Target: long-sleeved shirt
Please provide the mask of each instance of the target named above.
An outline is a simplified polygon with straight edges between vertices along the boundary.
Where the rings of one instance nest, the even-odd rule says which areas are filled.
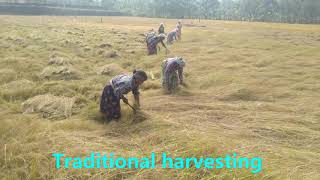
[[[131,90],[134,95],[139,95],[139,87],[135,82],[133,78],[133,76],[127,75],[123,74],[125,75],[120,75],[116,76],[110,80],[110,84],[114,90],[114,94],[119,98],[121,98],[123,94],[124,95],[130,92]]]

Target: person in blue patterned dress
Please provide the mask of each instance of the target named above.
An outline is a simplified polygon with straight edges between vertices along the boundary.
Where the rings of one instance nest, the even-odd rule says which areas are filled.
[[[140,70],[134,70],[132,75],[128,75],[124,74],[116,76],[110,80],[109,84],[104,87],[100,101],[100,112],[105,116],[106,120],[110,121],[111,120],[113,119],[118,120],[121,116],[121,111],[120,100],[121,98],[124,103],[128,103],[128,99],[123,95],[125,95],[132,91],[135,101],[135,105],[138,109],[140,107],[139,90],[139,86],[144,83],[143,82],[147,80],[147,75],[144,71]]]
[[[157,54],[157,47],[158,43],[161,43],[164,48],[165,48],[167,52],[168,50],[166,46],[163,41],[167,37],[163,34],[159,34],[161,35],[156,35],[151,37],[146,40],[147,41],[148,55],[152,55]]]
[[[167,38],[167,44],[172,44],[175,39],[176,42],[177,38],[177,35],[178,29],[176,29],[168,33]]]
[[[172,58],[169,58],[163,61],[162,65],[162,84],[165,89],[171,93],[175,91],[179,84],[183,84],[183,69],[185,66],[185,61],[180,57],[176,57]]]

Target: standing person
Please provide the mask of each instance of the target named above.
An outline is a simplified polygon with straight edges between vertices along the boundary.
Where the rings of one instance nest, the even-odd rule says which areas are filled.
[[[163,41],[164,40],[166,36],[163,34],[159,34],[161,35],[157,35],[152,37],[147,40],[148,55],[158,54],[157,53],[157,47],[158,43],[161,43],[164,48],[165,48],[167,52],[168,50],[166,46]]]
[[[177,35],[178,29],[176,29],[168,33],[167,40],[167,44],[172,44],[174,40],[177,40]]]
[[[177,30],[178,28],[177,35],[178,39],[181,40],[182,30],[182,25],[181,20],[179,20],[176,26]]]
[[[120,100],[121,98],[124,103],[128,104],[128,100],[124,95],[132,91],[135,101],[135,107],[138,108],[140,107],[139,90],[139,86],[144,83],[143,82],[147,80],[147,75],[144,71],[140,70],[134,70],[132,75],[128,75],[124,74],[116,76],[110,80],[109,84],[105,86],[100,101],[100,112],[105,116],[106,120],[110,121],[110,120],[114,119],[118,120],[121,116],[121,113]]]
[[[162,66],[162,84],[165,89],[171,93],[175,91],[178,86],[179,82],[181,84],[183,84],[183,69],[185,66],[185,61],[180,57],[176,57],[172,58],[169,58],[163,61]]]
[[[165,32],[165,28],[163,23],[160,23],[159,29],[158,30],[158,34],[164,34]]]

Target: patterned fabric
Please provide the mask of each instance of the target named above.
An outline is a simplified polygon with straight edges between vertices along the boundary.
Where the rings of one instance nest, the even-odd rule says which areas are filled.
[[[167,41],[168,44],[172,44],[174,40],[177,40],[177,31],[175,30],[173,31],[172,31],[168,34]]]
[[[108,120],[114,119],[118,119],[121,117],[121,113],[120,100],[114,93],[114,91],[111,85],[107,85],[104,89],[100,100],[100,112],[104,114]]]
[[[148,34],[147,32],[146,39],[146,43],[148,44],[151,38],[156,36],[156,32],[149,32]]]
[[[182,24],[180,23],[179,25],[179,22],[176,26],[177,30],[178,28],[177,35],[177,36],[180,41],[181,37],[182,29]]]
[[[110,84],[114,90],[114,94],[119,98],[121,98],[121,96],[126,94],[130,92],[131,90],[134,95],[139,95],[139,87],[135,82],[133,78],[133,76],[125,75],[125,74],[123,75],[119,75],[110,80]]]
[[[175,90],[177,87],[179,83],[178,80],[183,81],[183,72],[184,62],[181,57],[177,57],[173,58],[170,58],[166,60],[163,61],[162,66],[162,71],[163,79],[162,84],[165,89],[169,91]],[[178,74],[177,72],[178,70]]]
[[[157,45],[160,41],[161,43],[161,38],[158,36],[153,36],[155,37],[151,37],[148,41],[147,43],[148,51],[148,55],[158,54],[157,53]]]

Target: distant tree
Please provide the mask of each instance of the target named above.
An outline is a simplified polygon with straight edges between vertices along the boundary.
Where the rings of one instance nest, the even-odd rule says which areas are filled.
[[[251,21],[257,19],[259,15],[260,5],[260,0],[240,0],[240,5],[239,9],[241,17],[247,20]]]
[[[115,10],[128,13],[133,15],[140,16],[160,17],[169,18],[199,18],[214,19],[235,20],[258,21],[264,21],[268,22],[272,21],[294,23],[320,23],[320,0],[4,0],[4,2],[17,3],[49,4],[65,6],[80,6],[84,7],[91,6],[99,6],[109,10]]]
[[[184,8],[185,6],[184,16],[187,18],[198,18],[200,16],[198,2],[194,0],[183,0],[183,3],[182,1]]]
[[[305,21],[309,23],[320,23],[320,1],[318,0],[305,0],[304,3],[304,11]]]
[[[101,6],[105,8],[106,9],[110,10],[113,9],[116,3],[116,0],[101,0]]]
[[[232,0],[222,0],[220,4],[219,13],[219,17],[220,19],[229,20],[238,20],[239,18],[239,2],[235,2]]]
[[[262,21],[278,21],[279,19],[279,12],[278,14],[279,9],[279,5],[277,1],[275,0],[261,0],[260,8],[259,15],[260,13],[260,18],[258,18]]]
[[[199,8],[201,16],[205,18],[206,19],[212,18],[216,18],[218,13],[219,3],[219,1],[217,0],[199,0]]]

